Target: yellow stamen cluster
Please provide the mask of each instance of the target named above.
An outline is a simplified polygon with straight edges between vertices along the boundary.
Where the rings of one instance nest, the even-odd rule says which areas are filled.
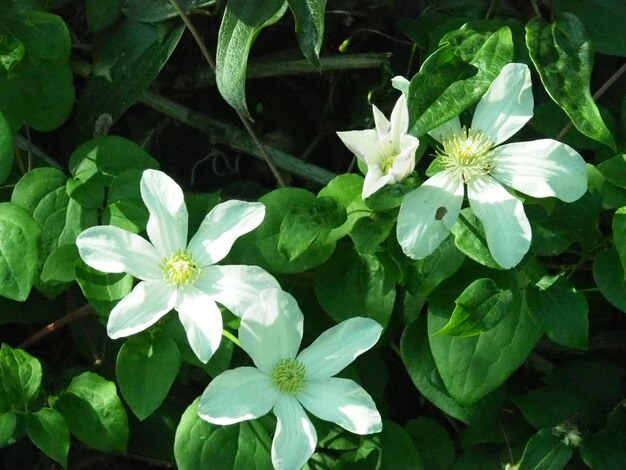
[[[460,133],[453,133],[445,137],[441,140],[442,148],[437,149],[437,156],[441,161],[443,166],[452,173],[454,178],[460,178],[466,183],[475,177],[487,174],[494,168],[494,151],[493,153],[494,142],[482,131],[478,130],[476,131],[463,127]]]
[[[293,395],[303,390],[306,383],[305,376],[305,368],[302,362],[295,359],[284,359],[275,366],[272,372],[271,378],[273,386],[282,393]]]
[[[385,175],[390,171],[397,156],[396,152],[383,157],[383,159],[381,163],[381,169],[383,173]]]
[[[201,273],[201,269],[188,252],[187,250],[177,250],[176,253],[169,257],[165,257],[162,262],[162,270],[165,280],[178,286],[192,284],[197,280]]]

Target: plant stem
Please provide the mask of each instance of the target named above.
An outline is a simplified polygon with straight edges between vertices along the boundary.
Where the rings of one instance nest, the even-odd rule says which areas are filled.
[[[18,348],[23,349],[38,342],[48,335],[56,331],[62,327],[78,319],[94,313],[94,311],[91,305],[87,304],[67,314],[63,317],[47,325],[43,328],[39,330],[18,345]]]
[[[241,347],[240,344],[239,340],[231,333],[225,329],[223,329],[222,334],[222,336],[226,337],[228,339],[236,345],[240,347]]]
[[[63,167],[51,157],[44,152],[25,138],[19,134],[14,135],[14,142],[17,147],[24,151],[29,152],[33,155],[43,160],[47,163],[52,167],[63,171]]]

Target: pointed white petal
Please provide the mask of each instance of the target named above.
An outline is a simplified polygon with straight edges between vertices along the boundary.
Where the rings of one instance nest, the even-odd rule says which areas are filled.
[[[215,301],[223,305],[240,318],[250,306],[257,303],[261,292],[266,289],[271,288],[280,289],[280,286],[274,277],[258,266],[245,266],[241,265],[221,266],[216,265],[204,268],[202,276],[196,282],[194,286],[209,296]]]
[[[462,129],[458,116],[429,131],[428,134],[437,141],[441,142],[442,138],[452,134],[460,134]]]
[[[202,395],[197,412],[201,418],[211,423],[221,425],[227,425],[264,416],[272,409],[276,401],[278,393],[271,384],[271,378],[254,367],[241,367],[225,371],[212,380]]]
[[[399,181],[409,176],[413,171],[415,167],[415,153],[419,145],[419,140],[416,138],[407,134],[403,134],[400,139],[400,147],[398,155],[395,158],[389,173],[395,176],[398,181]]]
[[[403,93],[398,99],[394,107],[390,118],[391,130],[391,139],[396,149],[400,149],[401,136],[407,134],[409,123],[409,116],[406,98]]]
[[[504,66],[478,104],[473,119],[471,127],[474,130],[481,130],[494,141],[495,145],[505,141],[523,127],[533,115],[533,101],[531,75],[527,65],[520,63],[512,63]]]
[[[388,136],[391,130],[391,124],[381,111],[374,105],[372,105],[376,131],[379,139],[385,136]]]
[[[363,199],[367,198],[386,185],[394,183],[396,180],[393,174],[383,174],[383,173],[379,166],[373,165],[368,165],[368,171],[365,177],[363,186],[362,195]]]
[[[271,288],[261,292],[257,302],[248,309],[243,316],[239,330],[239,338],[241,346],[250,356],[258,368],[262,371],[270,374],[276,364],[283,359],[294,359],[301,344],[303,325],[303,316],[294,298],[289,294],[279,289]]]
[[[222,319],[220,311],[214,301],[207,295],[192,286],[189,286],[183,289],[178,289],[175,308],[178,311],[181,322],[185,330],[187,338],[192,349],[200,361],[204,363],[208,362],[217,349],[220,343],[222,334]]]
[[[517,265],[528,251],[531,239],[531,229],[521,202],[505,190],[499,183],[489,176],[485,176],[480,178],[476,178],[468,183],[468,198],[473,212],[480,220],[484,228],[488,247],[495,261],[504,268],[509,269]]]
[[[357,357],[372,347],[378,340],[382,332],[382,327],[375,321],[369,318],[355,317],[344,321],[325,331],[308,347],[301,352],[297,357],[305,366],[307,380],[314,380],[331,377],[341,371]]]
[[[174,180],[164,173],[156,170],[145,170],[142,175],[140,187],[142,198],[150,214],[146,229],[148,236],[162,257],[170,256],[180,249],[184,249],[187,241],[188,215],[182,190]]]
[[[367,129],[365,130],[336,132],[338,136],[347,147],[362,161],[367,164],[378,165],[382,164],[383,154],[383,150],[377,133],[375,129]]]
[[[132,292],[122,299],[112,310],[107,323],[107,334],[114,339],[131,335],[144,330],[156,322],[174,307],[175,299],[175,289],[162,281],[142,281],[136,285]]]
[[[420,187],[405,196],[399,212],[397,226],[397,239],[405,254],[414,259],[421,259],[431,254],[448,235],[452,226],[457,219],[463,202],[464,188],[463,182],[453,180],[447,171],[442,171],[430,178]]]
[[[353,433],[361,435],[380,432],[382,428],[381,417],[372,398],[360,385],[349,379],[332,377],[324,380],[309,382],[304,391],[298,393],[296,397],[307,410],[319,418],[336,424]]]
[[[314,452],[317,442],[317,436],[316,431],[308,417],[296,399],[290,396],[280,395],[274,407],[274,412],[277,418],[277,426],[272,445],[272,462],[275,470],[300,470]]]
[[[216,263],[226,256],[237,238],[253,230],[261,224],[265,215],[265,206],[259,202],[250,202],[231,200],[216,205],[204,219],[197,232],[188,244],[188,249],[196,261],[202,266],[206,266]]]
[[[404,77],[400,76],[396,76],[391,79],[392,87],[400,91],[404,94],[407,94],[409,90],[410,85],[410,81]]]
[[[537,198],[553,196],[567,202],[575,201],[587,191],[587,173],[585,161],[574,149],[560,142],[549,139],[535,140],[537,141],[514,143],[501,146],[495,149],[495,168],[490,174],[496,179],[504,184],[524,193]]]
[[[162,259],[152,245],[142,237],[113,226],[96,226],[85,230],[76,238],[76,244],[80,255],[84,262],[93,268],[108,273],[118,273],[125,272],[142,280],[158,280],[164,278],[160,266]]]

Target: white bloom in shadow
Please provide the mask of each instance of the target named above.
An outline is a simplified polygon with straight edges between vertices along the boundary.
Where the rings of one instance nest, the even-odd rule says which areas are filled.
[[[389,121],[376,106],[372,106],[376,129],[336,132],[346,146],[362,161],[368,166],[362,193],[364,199],[370,196],[384,186],[398,182],[406,178],[413,172],[415,165],[415,153],[419,143],[418,139],[408,134],[409,117],[406,99],[403,93],[396,102]]]
[[[357,317],[345,321],[327,330],[307,348],[298,354],[302,337],[303,317],[293,296],[277,289],[269,289],[261,293],[260,302],[247,310],[242,319],[239,334],[241,346],[252,358],[256,367],[241,367],[222,373],[211,382],[201,397],[198,412],[200,417],[214,424],[226,425],[257,418],[273,411],[277,418],[277,426],[272,445],[272,462],[276,470],[298,470],[305,464],[315,450],[317,439],[316,432],[304,409],[321,419],[333,422],[347,430],[360,435],[379,432],[382,428],[381,418],[372,399],[366,391],[352,380],[334,377],[358,356],[372,347],[380,337],[382,326],[370,319]]]
[[[470,129],[461,126],[458,116],[428,133],[441,144],[436,154],[442,170],[404,198],[398,217],[397,238],[405,254],[414,259],[421,259],[431,254],[448,235],[460,212],[466,188],[470,207],[484,227],[488,247],[495,261],[507,270],[517,265],[529,249],[532,233],[521,201],[507,190],[506,186],[536,198],[555,197],[566,202],[573,202],[587,191],[586,165],[582,157],[569,146],[551,139],[545,139],[500,145],[521,129],[533,115],[533,100],[530,71],[525,64],[513,63],[505,65],[477,106]]]
[[[239,317],[255,301],[260,291],[270,287],[279,288],[277,281],[261,268],[253,266],[213,266],[225,257],[238,237],[256,228],[263,220],[265,213],[263,204],[231,200],[217,205],[204,219],[197,232],[187,244],[188,215],[182,190],[169,176],[157,170],[145,170],[141,179],[141,196],[150,214],[146,229],[150,242],[135,234],[113,226],[99,226],[88,228],[79,235],[76,242],[81,257],[89,266],[107,273],[128,273],[141,280],[133,290],[114,307],[108,319],[107,332],[111,338],[125,337],[147,329],[173,308],[177,311],[191,347],[201,362],[207,362],[220,344],[222,332],[222,317],[215,302],[221,303]]]

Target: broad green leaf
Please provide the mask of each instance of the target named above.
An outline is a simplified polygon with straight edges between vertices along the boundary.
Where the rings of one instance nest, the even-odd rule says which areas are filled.
[[[65,188],[67,177],[59,170],[47,167],[43,167],[33,169],[24,175],[16,184],[11,197],[10,201],[26,209],[32,216],[44,198],[61,187]]]
[[[19,409],[25,409],[31,401],[35,398],[39,391],[42,378],[42,369],[39,360],[22,350],[13,348],[3,343],[0,349],[0,404],[8,402]]]
[[[20,40],[15,37],[4,34],[0,34],[0,64],[8,73],[12,69],[23,59],[25,51],[24,45]]]
[[[121,8],[124,3],[124,0],[85,0],[85,12],[87,20],[87,23],[91,32],[98,32],[107,28],[114,24],[121,16],[122,14]]]
[[[616,250],[613,249],[605,251],[599,252],[595,257],[593,261],[593,277],[596,284],[603,296],[612,304],[623,312],[626,312],[626,291],[625,274],[618,254]]]
[[[34,444],[43,452],[62,466],[67,469],[67,458],[69,449],[70,441],[69,429],[62,415],[56,411],[50,408],[45,407],[34,413],[30,413],[26,414],[25,419],[26,428],[28,435]]]
[[[615,212],[612,223],[613,235],[613,241],[616,249],[619,255],[623,270],[626,265],[626,207],[622,207]]]
[[[386,211],[390,211],[399,207],[400,207],[405,195],[415,189],[420,185],[420,181],[416,177],[412,175],[400,182],[392,185],[387,185],[382,188],[363,201],[365,207],[377,212]],[[366,216],[366,213],[361,215]]]
[[[520,396],[515,396],[511,397],[512,402],[519,408],[524,417],[534,428],[538,429],[552,427],[556,426],[566,421],[572,422],[581,417],[585,409],[588,405],[581,395],[573,390],[563,387],[553,386],[551,387],[545,387],[535,388]]]
[[[82,261],[78,261],[75,265],[75,271],[76,279],[85,297],[98,313],[104,316],[108,315],[116,303],[131,292],[133,284],[133,278],[129,274],[121,273],[104,273],[96,270],[88,266]]]
[[[463,253],[475,261],[485,266],[496,269],[502,269],[493,259],[487,245],[483,227],[479,219],[473,213],[470,208],[466,208],[461,211],[461,215],[455,224],[451,227],[451,232],[454,237],[454,241],[457,248]]]
[[[375,252],[379,247],[390,235],[395,225],[395,218],[385,213],[372,213],[370,217],[363,217],[358,219],[351,230],[350,235],[356,250],[361,254],[370,254]]]
[[[99,33],[94,37],[94,63],[91,74],[87,81],[77,102],[75,119],[79,135],[84,139],[90,138],[93,134],[97,119],[104,114],[109,114],[115,122],[136,101],[140,94],[148,88],[165,64],[174,50],[184,30],[183,23],[152,25],[127,19]]]
[[[508,312],[519,307],[516,303],[520,300],[514,296],[511,290],[501,290],[492,279],[484,278],[472,282],[459,296],[455,301],[456,306],[448,323],[433,335],[474,336],[495,327],[506,316]]]
[[[271,470],[270,450],[271,442],[266,430],[256,421],[239,423],[229,426],[223,426],[213,425],[201,419],[197,413],[199,397],[186,409],[176,430],[174,449],[176,464],[180,470],[196,470],[208,468],[230,470]]]
[[[13,133],[7,121],[0,110],[0,184],[4,183],[10,174],[13,164],[14,157],[13,156],[14,149],[13,148]]]
[[[507,26],[498,27],[488,22],[475,22],[466,24],[457,30],[447,33],[440,41],[440,48],[425,60],[419,72],[412,78],[407,98],[410,116],[410,134],[420,137],[430,130],[457,116],[482,96],[503,67],[513,59],[513,44],[511,32]]]
[[[526,298],[530,315],[533,320],[550,339],[568,348],[587,349],[589,328],[588,313],[588,306],[585,296],[577,291],[572,284],[561,275],[555,276],[545,276],[533,286],[528,286],[526,290]]]
[[[145,22],[154,23],[178,16],[177,11],[170,0],[125,0],[122,9],[125,15],[135,20]],[[212,6],[215,0],[176,0],[181,9],[187,13],[193,9],[199,9],[206,6]]]
[[[66,61],[70,58],[71,46],[70,33],[65,23],[61,17],[41,10],[25,9],[18,14],[9,16],[6,20],[6,28],[23,43],[27,54],[41,59],[55,61]]]
[[[586,435],[583,440],[580,451],[581,456],[586,464],[593,469],[620,470],[626,460],[626,410],[623,400],[606,418],[606,425],[598,432],[592,435]]]
[[[319,191],[318,197],[330,197],[334,199],[340,207],[346,208],[347,220],[340,226],[332,230],[327,238],[334,241],[341,239],[350,232],[355,224],[360,218],[368,216],[369,211],[361,196],[362,189],[364,180],[362,176],[354,173],[348,173],[339,175],[331,180],[326,186]]]
[[[85,372],[73,378],[69,385],[52,403],[52,407],[63,415],[72,433],[82,442],[93,448],[106,452],[116,451],[125,453],[128,440],[128,425],[126,412],[117,394],[115,384],[92,372]]]
[[[557,15],[556,21],[550,25],[538,16],[526,24],[526,41],[530,56],[549,95],[568,115],[577,129],[585,135],[615,149],[615,140],[604,123],[590,92],[590,79],[593,57],[593,51],[583,25],[577,17],[568,13]]]
[[[342,243],[328,261],[314,271],[314,285],[316,296],[321,306],[337,323],[355,316],[366,316],[374,319],[384,327],[388,324],[395,301],[396,292],[395,285],[398,275],[393,266],[386,264],[375,254],[359,254],[348,243]]]
[[[16,204],[6,202],[0,204],[0,295],[15,300],[24,301],[28,296],[35,278],[39,259],[38,252],[38,245],[40,233],[40,227],[25,210]]]
[[[6,445],[11,443],[17,424],[17,419],[15,411],[11,409],[7,411],[0,411],[0,448]]]
[[[557,12],[569,12],[575,14],[585,26],[593,42],[594,50],[603,54],[626,57],[626,43],[623,39],[624,29],[626,22],[626,3],[612,0],[557,0],[552,4]]]
[[[72,282],[76,279],[74,264],[79,260],[78,250],[75,244],[66,244],[53,249],[45,261],[40,276],[41,281],[44,283],[56,284]]]
[[[262,29],[278,21],[284,15],[288,3],[284,0],[268,0],[260,2],[253,2],[246,0],[229,0],[226,6],[219,31],[216,58],[216,80],[218,88],[222,96],[234,109],[247,118],[252,119],[246,104],[245,90],[246,72],[249,52],[255,39]]]
[[[313,64],[319,68],[319,54],[323,40],[324,28],[324,16],[326,4],[326,0],[287,0],[289,6],[293,13],[296,23],[295,28],[299,46],[304,56]]]
[[[418,417],[407,422],[404,426],[405,430],[409,434],[424,463],[425,468],[433,470],[441,470],[450,469],[453,465],[456,458],[454,446],[449,434],[443,426],[433,419],[425,417]]]
[[[483,397],[503,383],[524,361],[533,349],[542,334],[530,317],[524,301],[519,301],[495,327],[476,336],[468,337],[459,337],[442,335],[432,336],[447,323],[454,308],[454,302],[464,287],[463,278],[456,277],[443,283],[431,297],[429,305],[428,325],[429,339],[432,354],[443,381],[450,395],[461,404],[471,404]]]
[[[597,168],[605,179],[614,185],[622,188],[626,188],[626,153],[620,153],[604,161],[597,165]]]
[[[149,215],[141,196],[140,189],[140,182],[144,169],[134,169],[123,172],[112,181],[107,196],[107,206],[104,211],[102,219],[103,224],[113,225],[134,233],[140,233],[145,229]],[[193,233],[191,223],[189,233]],[[187,204],[189,210],[191,205]],[[184,196],[188,199],[189,195]]]
[[[565,467],[573,455],[572,449],[557,438],[553,433],[551,429],[542,429],[529,440],[519,463],[519,470],[559,470]]]
[[[498,389],[472,405],[464,406],[456,402],[449,394],[438,371],[430,349],[426,327],[426,318],[423,316],[418,318],[406,327],[402,336],[400,347],[402,360],[411,379],[421,394],[429,401],[447,414],[465,423],[470,423],[480,420],[483,416],[493,414],[501,405],[504,399],[503,389]]]
[[[180,365],[180,354],[176,345],[172,339],[162,336],[139,335],[131,338],[125,342],[118,354],[116,364],[116,377],[121,393],[133,412],[140,420],[144,420],[158,408],[166,397],[178,373]]]

